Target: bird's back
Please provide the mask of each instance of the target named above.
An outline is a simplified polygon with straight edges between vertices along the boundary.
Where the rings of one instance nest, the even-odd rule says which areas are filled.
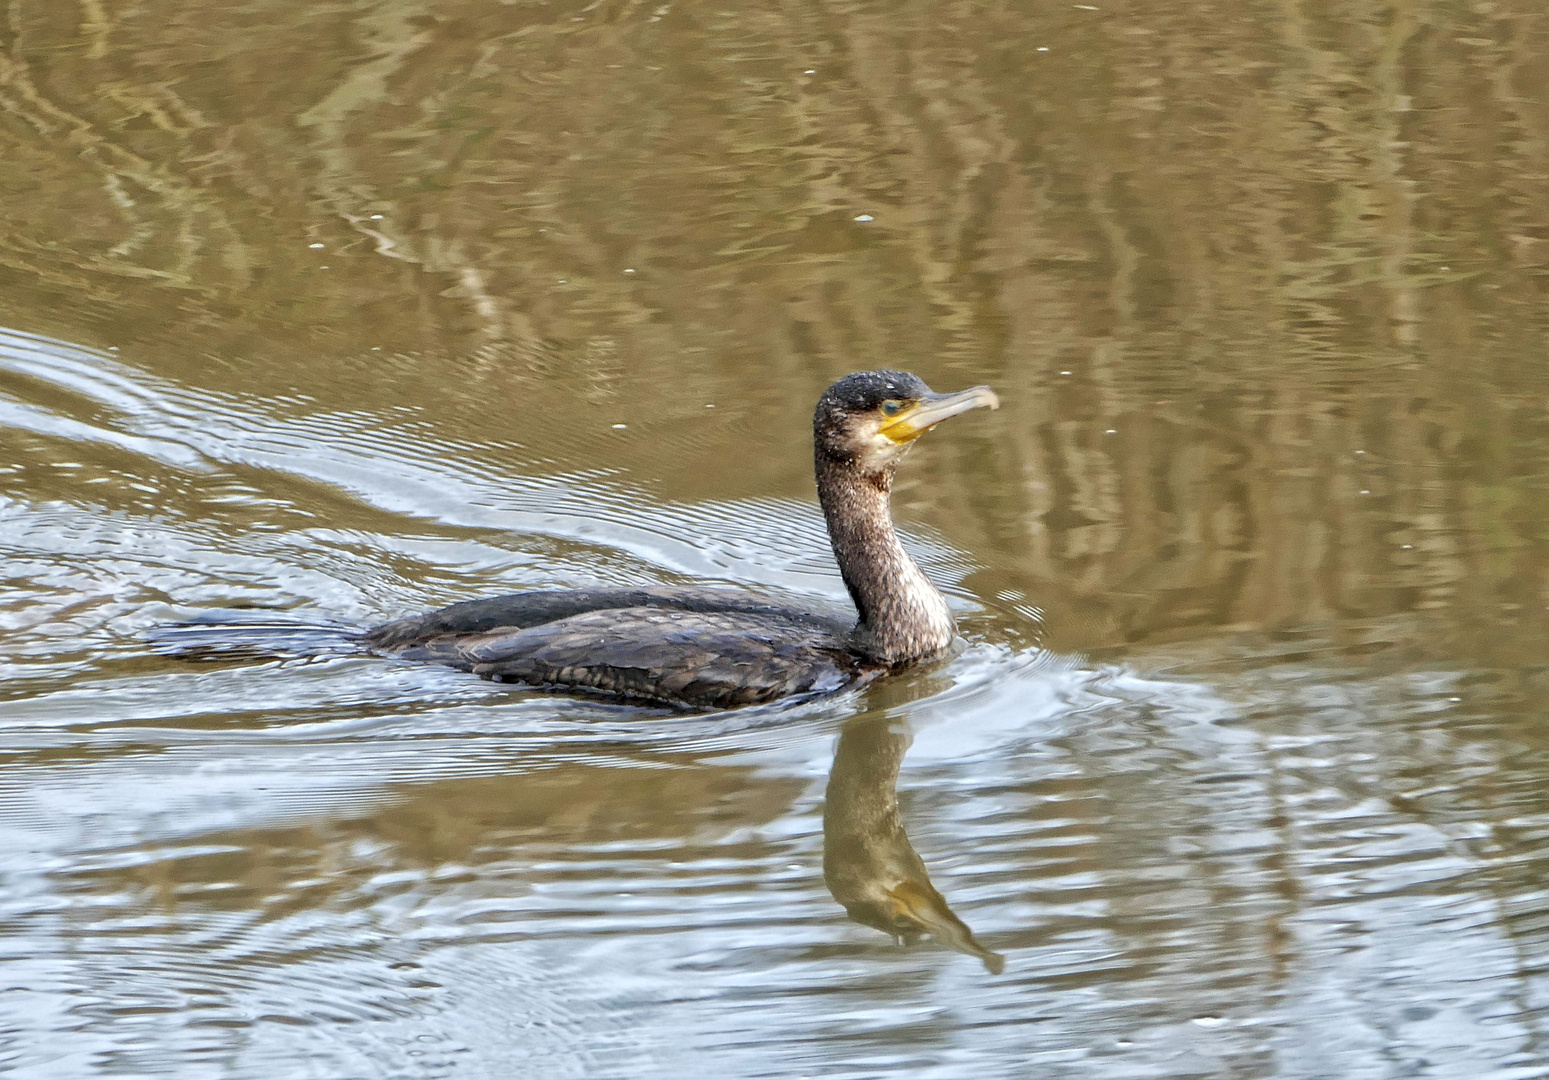
[[[866,675],[869,667],[845,647],[846,626],[841,620],[762,600],[734,590],[656,587],[528,592],[458,604],[424,615],[385,624],[368,632],[367,643],[376,651],[406,659],[444,663],[493,679],[537,686],[574,688],[635,700],[696,708],[727,708],[764,702],[795,694],[830,692]]]

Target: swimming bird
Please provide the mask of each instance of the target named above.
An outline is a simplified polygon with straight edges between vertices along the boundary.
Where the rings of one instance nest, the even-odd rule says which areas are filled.
[[[979,407],[998,408],[998,397],[985,385],[950,394],[936,394],[916,375],[894,369],[850,373],[827,388],[816,405],[813,421],[815,479],[834,554],[858,616],[853,624],[730,589],[698,587],[659,587],[540,590],[470,601],[373,627],[364,634],[367,648],[381,655],[446,664],[491,679],[547,689],[578,690],[627,700],[687,709],[722,709],[762,703],[793,695],[831,692],[944,653],[956,638],[956,622],[944,598],[901,545],[891,520],[889,500],[896,467],[918,437],[944,420]]]

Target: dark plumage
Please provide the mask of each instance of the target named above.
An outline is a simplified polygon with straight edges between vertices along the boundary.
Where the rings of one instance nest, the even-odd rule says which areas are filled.
[[[456,604],[427,614],[386,623],[367,632],[366,641],[374,651],[399,658],[443,663],[490,678],[541,687],[582,689],[628,699],[695,708],[725,708],[760,703],[795,694],[828,692],[944,651],[955,638],[955,622],[943,598],[903,549],[892,526],[888,503],[894,469],[914,439],[943,419],[979,406],[997,407],[995,395],[983,386],[952,395],[935,395],[917,376],[901,371],[873,371],[848,375],[824,391],[814,414],[815,475],[834,551],[859,617],[854,625],[726,589],[662,587],[537,591]]]

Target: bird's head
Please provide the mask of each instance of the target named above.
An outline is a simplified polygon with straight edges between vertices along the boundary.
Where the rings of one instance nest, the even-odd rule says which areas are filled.
[[[985,385],[950,394],[936,394],[913,373],[895,370],[853,372],[837,381],[822,394],[814,414],[814,437],[817,454],[832,461],[856,464],[865,473],[880,473],[890,470],[918,437],[942,421],[978,407],[998,408],[998,397]]]

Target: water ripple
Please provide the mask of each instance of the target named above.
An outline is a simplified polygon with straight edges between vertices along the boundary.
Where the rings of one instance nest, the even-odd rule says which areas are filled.
[[[1005,1060],[1044,1076],[1397,1075],[1397,1063],[1439,1076],[1533,1076],[1545,1008],[1542,775],[1549,756],[1535,723],[1502,724],[1541,698],[1530,678],[1411,665],[1355,669],[1302,640],[1282,652],[1210,648],[1097,665],[1023,644],[1034,610],[1017,594],[981,600],[966,587],[974,562],[925,533],[909,541],[967,614],[969,643],[950,660],[824,700],[688,718],[523,692],[446,671],[341,654],[193,667],[153,651],[145,630],[210,607],[259,606],[282,620],[350,626],[443,600],[536,584],[706,579],[843,606],[815,507],[779,498],[662,506],[613,473],[524,474],[509,445],[435,443],[413,413],[334,412],[183,389],[81,348],[0,332],[0,427],[16,449],[0,504],[0,642],[0,1067],[24,1076],[152,1073],[176,1059],[188,1075],[293,1075],[300,1060],[327,1076],[447,1075],[473,1063],[491,1075],[659,1076],[784,1074],[961,1076]],[[824,871],[837,747],[869,723],[900,756],[850,778],[887,865],[923,864],[931,886],[1005,967],[1004,975],[929,941],[906,949],[846,916]]]

